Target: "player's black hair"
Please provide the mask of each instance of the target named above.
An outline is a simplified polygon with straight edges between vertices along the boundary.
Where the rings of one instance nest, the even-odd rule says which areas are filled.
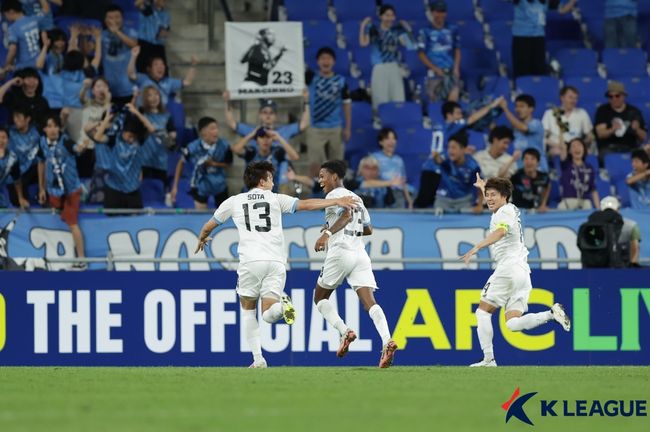
[[[534,97],[528,94],[522,94],[518,96],[517,96],[515,100],[515,104],[517,102],[521,102],[526,104],[527,105],[532,108],[535,108],[536,104]]]
[[[61,128],[62,126],[60,116],[52,112],[50,112],[44,117],[43,122],[43,127],[44,129],[47,124],[48,120],[53,120],[58,127]]]
[[[466,148],[468,144],[468,135],[464,132],[460,132],[453,135],[449,138],[449,142],[454,141],[458,143],[462,148]]]
[[[328,46],[323,46],[325,47],[322,47],[318,50],[316,55],[316,59],[319,59],[321,55],[326,54],[330,55],[334,60],[336,60],[336,56],[335,52],[332,48]]]
[[[643,164],[650,165],[650,157],[647,152],[643,149],[635,149],[631,154],[631,159],[636,159],[640,160]]]
[[[198,122],[197,126],[199,131],[199,132],[212,123],[216,123],[218,126],[218,121],[215,119],[211,117],[202,117]]]
[[[345,161],[339,160],[331,160],[323,163],[320,168],[325,169],[331,173],[336,175],[342,180],[345,176],[347,169],[347,165]]]
[[[2,13],[9,12],[9,11],[20,12],[22,13],[23,11],[22,5],[19,0],[4,0],[1,5],[1,9],[0,9]]]
[[[379,9],[379,16],[383,15],[386,12],[390,10],[395,14],[396,14],[396,12],[394,6],[390,4],[382,4]]]
[[[396,139],[398,138],[396,133],[395,130],[389,127],[384,127],[378,132],[377,141],[380,143],[387,138],[388,138],[391,133],[395,136],[395,140]]]
[[[15,76],[18,77],[25,79],[30,77],[39,79],[39,81],[41,80],[40,76],[38,72],[35,68],[31,67],[27,67],[16,71]]]
[[[454,110],[457,108],[462,109],[460,105],[456,102],[450,101],[444,102],[441,108],[441,112],[444,120],[445,119],[446,119],[447,114],[453,114]]]
[[[85,62],[85,58],[82,52],[78,50],[70,50],[64,54],[63,69],[67,71],[78,71],[83,69]]]
[[[124,17],[124,12],[122,8],[118,5],[114,4],[110,4],[105,10],[104,17],[105,18],[108,13],[117,11],[120,12]]]
[[[271,162],[265,161],[251,162],[245,169],[243,177],[244,182],[245,186],[249,189],[253,189],[259,185],[260,180],[268,178],[269,172],[272,177],[275,173],[275,169]]]
[[[489,134],[489,142],[491,143],[495,140],[500,140],[508,137],[512,141],[514,137],[512,129],[506,126],[500,125],[502,126],[497,126],[492,129]]]
[[[526,148],[528,149],[524,150],[522,158],[523,157],[525,157],[527,155],[531,155],[536,158],[536,160],[539,162],[541,160],[541,156],[539,151],[537,149],[533,148]]]
[[[560,96],[564,96],[566,93],[570,91],[576,93],[577,95],[579,94],[579,90],[575,87],[570,85],[566,85],[562,87],[560,91]]]
[[[485,190],[492,189],[496,190],[500,195],[506,197],[506,200],[509,200],[512,194],[513,186],[510,179],[502,177],[495,177],[488,179],[485,185]]]

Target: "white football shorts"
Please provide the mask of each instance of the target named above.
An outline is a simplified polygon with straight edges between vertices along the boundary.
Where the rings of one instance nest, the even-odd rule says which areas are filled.
[[[285,264],[277,261],[254,261],[238,265],[238,279],[236,291],[239,296],[254,298],[266,298],[271,297],[279,300],[284,290],[286,278],[286,268]]]
[[[346,279],[351,288],[356,289],[364,287],[370,288],[374,290],[378,287],[372,269],[370,258],[365,250],[357,251],[352,251],[343,249],[329,250],[318,279],[318,285],[323,288],[332,290],[335,289]]]
[[[488,280],[481,293],[481,300],[495,307],[505,307],[505,311],[517,310],[523,313],[527,312],[528,308],[528,302],[532,287],[529,269],[520,265],[514,264],[512,265],[503,265],[495,270]]]

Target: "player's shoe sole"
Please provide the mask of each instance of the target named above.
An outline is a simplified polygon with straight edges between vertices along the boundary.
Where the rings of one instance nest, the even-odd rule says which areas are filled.
[[[393,340],[390,340],[383,349],[379,364],[379,368],[389,368],[393,364],[395,352],[398,348],[396,344]]]
[[[571,322],[562,305],[558,303],[556,303],[552,306],[551,310],[554,320],[562,326],[565,331],[569,332],[571,328]]]
[[[264,362],[256,363],[255,362],[249,366],[249,368],[268,368],[266,361],[262,361]]]
[[[490,359],[492,360],[486,361],[485,359],[481,361],[470,365],[469,367],[497,367],[497,363],[496,363],[495,359]]]
[[[294,307],[289,296],[283,295],[281,298],[281,302],[283,317],[285,322],[290,325],[294,323],[296,316],[296,312]]]
[[[341,341],[339,349],[337,351],[337,357],[341,358],[345,356],[349,350],[350,344],[357,338],[356,334],[352,329],[348,329],[345,334],[341,337]]]

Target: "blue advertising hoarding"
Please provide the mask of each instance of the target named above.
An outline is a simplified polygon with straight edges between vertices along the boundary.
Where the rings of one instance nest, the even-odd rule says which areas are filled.
[[[98,272],[77,273],[57,272],[2,272],[0,280],[0,365],[144,365],[247,366],[252,361],[239,326],[239,308],[235,292],[236,273],[227,271],[195,272]],[[533,292],[530,303],[530,311],[542,311],[555,302],[563,303],[574,322],[570,334],[552,322],[532,331],[513,333],[505,326],[503,314],[494,317],[495,353],[500,365],[527,365],[650,364],[650,270],[542,270],[533,272]],[[481,358],[475,328],[474,310],[489,271],[416,271],[378,271],[376,275],[380,288],[376,296],[386,314],[393,336],[400,348],[396,358],[396,365],[466,365]],[[317,272],[294,270],[288,273],[286,290],[292,297],[299,315],[294,325],[260,323],[263,348],[269,365],[373,365],[378,362],[381,344],[372,322],[351,289],[341,287],[335,292],[339,313],[360,336],[345,359],[337,359],[338,333],[324,322],[311,300]]]

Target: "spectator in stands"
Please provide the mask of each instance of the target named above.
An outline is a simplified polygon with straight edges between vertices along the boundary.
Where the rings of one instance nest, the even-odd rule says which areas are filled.
[[[520,169],[510,178],[513,185],[513,204],[522,209],[534,209],[540,213],[545,213],[548,209],[547,204],[551,189],[548,172],[539,170],[539,164],[541,157],[540,152],[535,148],[527,148],[523,153],[523,168]]]
[[[627,94],[622,83],[614,81],[609,81],[606,96],[610,103],[599,105],[595,115],[595,125],[598,142],[598,149],[601,162],[607,153],[629,153],[646,140],[647,136],[646,126],[641,111],[636,107],[626,103]]]
[[[401,102],[405,101],[404,84],[399,63],[399,53],[398,48],[399,44],[409,47],[415,45],[411,27],[405,20],[395,24],[396,18],[395,8],[389,4],[382,4],[379,10],[380,26],[373,25],[371,16],[366,18],[360,23],[359,43],[362,48],[371,45],[371,62],[373,66],[371,80],[371,94],[373,107],[375,111],[380,104],[388,102]]]
[[[632,152],[631,159],[633,171],[627,177],[626,182],[630,190],[630,195],[631,207],[635,209],[650,209],[650,158],[647,152],[643,149],[637,149]]]
[[[64,55],[67,50],[67,39],[66,34],[62,29],[56,28],[47,33],[47,39],[43,39],[43,45],[46,45],[49,49],[47,52],[43,68],[36,67],[43,70],[45,74],[50,75],[55,73],[59,73],[63,69]],[[78,31],[78,27],[74,25],[70,27],[71,38],[74,33],[76,28],[77,33]]]
[[[557,170],[560,175],[560,186],[562,199],[558,206],[558,209],[567,210],[573,210],[580,209],[587,210],[598,206],[600,199],[595,185],[595,181],[597,174],[591,165],[584,163],[589,150],[582,139],[575,138],[570,142],[569,149],[569,154],[564,160],[555,155],[555,162]],[[560,163],[557,162],[561,159]]]
[[[577,107],[579,92],[574,86],[564,86],[560,91],[560,106],[548,109],[545,112],[542,119],[546,137],[545,141],[546,147],[551,154],[559,154],[566,151],[568,147],[565,143],[569,143],[572,138],[580,138],[588,145],[590,152],[595,154],[597,151],[594,139],[592,122],[588,114],[584,109]]]
[[[53,16],[49,2],[62,6],[63,0],[40,0],[19,0],[22,5],[23,12],[26,16],[35,17],[39,20],[39,29],[45,31],[49,31],[55,28]]]
[[[446,22],[447,12],[447,3],[442,0],[437,0],[430,4],[431,20],[431,26],[420,30],[418,38],[419,58],[428,69],[427,90],[430,101],[444,100],[457,101],[459,96],[460,70],[461,53],[460,48],[460,39],[457,27]]]
[[[394,202],[388,207],[402,209],[406,207],[409,209],[413,209],[413,201],[409,187],[406,183],[407,174],[403,159],[395,153],[398,138],[396,133],[392,128],[384,127],[378,132],[378,144],[382,151],[377,151],[370,154],[379,162],[379,170],[380,178],[385,181],[393,181],[396,177],[404,180],[401,184],[392,186],[390,192],[393,196]]]
[[[389,193],[389,189],[394,186],[399,187],[404,187],[405,183],[405,177],[397,176],[390,180],[381,180],[380,167],[378,160],[373,156],[370,155],[363,158],[360,162],[355,178],[350,181],[344,181],[345,187],[355,192],[363,201],[364,205],[368,208],[379,208],[390,207],[392,204],[388,198],[393,195]]]
[[[473,185],[481,171],[479,165],[473,157],[465,151],[467,144],[467,136],[463,134],[456,134],[449,139],[448,153],[444,156],[434,151],[433,158],[440,167],[441,179],[434,206],[436,210],[451,213],[471,210],[477,213],[482,213],[483,195],[478,194],[477,203],[474,205],[474,189]]]
[[[19,106],[14,108],[12,117],[14,126],[10,128],[9,135],[9,148],[17,155],[20,169],[20,180],[22,187],[22,195],[29,200],[30,199],[28,191],[29,186],[38,184],[37,155],[40,138],[37,128],[33,124],[29,110]],[[24,207],[19,200],[19,197],[13,189],[9,189],[9,195],[12,205]]]
[[[167,63],[165,48],[165,43],[170,32],[170,17],[169,13],[165,8],[166,4],[166,0],[135,0],[135,6],[140,10],[138,34],[138,43],[142,50],[142,54],[138,60],[137,68],[140,72],[145,70],[151,58],[156,57],[162,59],[163,63]]]
[[[542,158],[540,164],[540,169],[545,172],[549,172],[544,143],[544,130],[542,122],[538,119],[532,118],[536,103],[535,99],[531,95],[525,94],[520,94],[515,100],[515,115],[510,111],[506,100],[502,99],[500,107],[502,108],[508,120],[511,124],[514,130],[514,149],[522,152],[529,148],[533,148],[537,149]]]
[[[96,152],[97,160],[105,161],[107,168],[104,207],[108,209],[139,209],[143,207],[140,185],[140,176],[144,162],[150,158],[151,153],[155,152],[155,143],[151,140],[145,140],[142,146],[137,138],[143,135],[142,127],[146,129],[145,134],[153,133],[155,128],[144,115],[139,112],[133,103],[129,103],[124,106],[128,112],[123,121],[117,121],[120,116],[110,112],[106,115],[98,127],[90,131],[89,136],[97,143]],[[116,131],[110,131],[114,119],[116,120]]]
[[[44,135],[40,141],[38,154],[39,160],[38,176],[39,180],[39,201],[43,206],[48,198],[50,206],[61,211],[61,218],[70,228],[78,258],[85,258],[83,235],[78,224],[78,216],[82,191],[81,185],[76,167],[75,155],[84,151],[84,147],[76,144],[62,133],[60,118],[54,114],[49,114],[45,120]],[[82,270],[86,269],[86,262],[77,262],[73,264],[73,269]]]
[[[496,126],[489,132],[489,147],[475,154],[474,158],[480,166],[483,178],[488,179],[494,177],[511,177],[516,171],[516,162],[521,155],[521,151],[515,151],[512,156],[507,153],[509,147],[514,138],[513,131],[506,126]]]
[[[87,149],[82,155],[78,157],[77,164],[79,175],[84,178],[88,178],[92,177],[96,165],[95,156],[95,145],[88,135],[89,131],[97,127],[111,107],[111,95],[108,82],[102,76],[91,79],[84,80],[79,96],[81,102],[84,106],[82,113],[82,117],[80,135],[77,144],[82,145]],[[97,169],[108,169],[107,165],[98,160],[97,165]],[[86,96],[90,88],[90,99]]]
[[[306,133],[306,138],[310,175],[317,175],[324,160],[342,160],[344,153],[344,143],[350,139],[351,133],[351,101],[350,96],[345,78],[333,71],[336,58],[335,51],[328,47],[319,48],[316,56],[319,69],[317,73],[307,71],[306,82],[309,87],[311,120],[311,126]]]
[[[557,9],[560,14],[570,13],[578,0],[568,0],[558,9],[560,0],[513,0],[514,6],[514,18],[512,30],[513,34],[512,47],[512,64],[514,78],[526,75],[546,75],[547,71],[546,62],[545,33],[546,14],[549,9]]]
[[[215,208],[228,198],[228,190],[225,169],[231,166],[233,159],[232,151],[225,140],[219,137],[219,126],[217,121],[210,117],[203,117],[198,121],[199,138],[182,149],[182,157],[177,163],[171,195],[171,201],[175,203],[178,190],[178,186],[185,162],[190,162],[193,166],[190,195],[193,197],[196,209],[207,209],[207,204],[210,197],[214,197]]]
[[[28,16],[24,14],[22,5],[19,0],[3,0],[1,10],[5,18],[10,24],[8,28],[8,49],[6,57],[4,71],[16,70],[35,66],[36,60],[40,52],[39,19],[35,16]],[[49,5],[46,4],[49,11]]]
[[[618,244],[623,264],[628,267],[640,267],[639,262],[641,235],[640,228],[637,222],[631,219],[623,217],[623,225],[618,240]],[[600,210],[610,209],[615,211],[620,214],[621,203],[616,197],[611,196],[607,196],[600,201]]]
[[[243,158],[248,166],[251,162],[267,161],[272,163],[275,169],[274,185],[273,190],[276,191],[287,181],[286,174],[288,167],[284,162],[297,160],[301,157],[292,146],[280,135],[278,131],[263,127],[259,127],[240,139],[237,143],[230,147],[233,153]],[[284,182],[281,182],[281,172],[284,172]],[[254,139],[255,144],[250,143]],[[284,163],[284,170],[279,169],[282,168]]]
[[[42,96],[43,90],[43,86],[38,72],[33,68],[26,68],[16,72],[13,78],[4,83],[0,88],[0,102],[8,108],[11,114],[17,107],[27,111],[34,125],[40,125],[50,108],[46,99]]]
[[[131,57],[131,49],[137,45],[137,32],[133,29],[123,29],[123,11],[118,5],[111,5],[106,10],[104,18],[105,29],[102,36],[102,50],[103,54],[102,59],[103,71],[105,77],[109,83],[113,98],[113,102],[121,106],[131,101],[132,91],[132,84],[129,78],[127,69]]]
[[[20,179],[20,166],[18,158],[15,152],[9,149],[9,133],[7,129],[0,127],[0,188],[6,187],[8,191],[12,191],[17,197],[20,208],[29,208],[29,201],[24,198],[22,186]],[[0,192],[0,208],[6,208],[8,205],[5,198],[5,194]]]
[[[636,47],[637,39],[637,12],[639,0],[605,0],[604,38],[605,48],[632,48]]]
[[[195,78],[196,74],[196,66],[199,60],[193,56],[191,62],[191,66],[188,70],[183,80],[166,76],[167,71],[165,62],[162,57],[154,56],[149,57],[146,67],[146,74],[136,73],[136,62],[140,55],[141,50],[141,46],[136,46],[131,51],[131,58],[127,67],[127,72],[130,80],[140,88],[152,85],[157,87],[161,93],[163,105],[167,106],[169,99],[178,91],[191,85]]]

